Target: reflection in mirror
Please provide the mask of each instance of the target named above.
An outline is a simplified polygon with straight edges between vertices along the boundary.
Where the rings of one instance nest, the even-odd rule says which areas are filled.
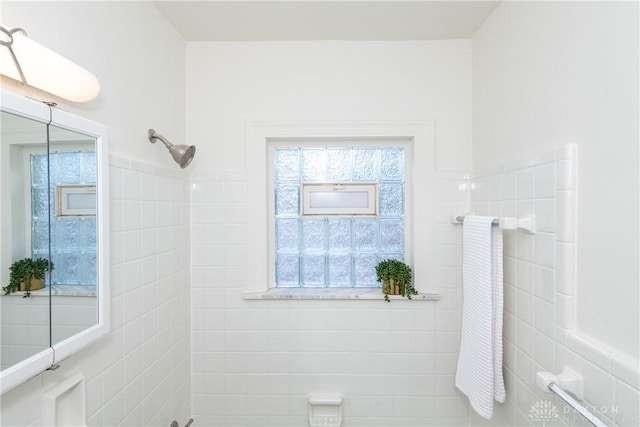
[[[96,286],[97,282],[97,234],[96,211],[97,168],[95,147],[96,143],[95,138],[51,125],[49,129],[49,151],[48,156],[50,209],[47,223],[43,221],[42,228],[48,223],[51,228],[49,247],[54,268],[51,272],[51,334],[52,344],[56,344],[96,324],[97,316]],[[47,156],[37,155],[31,158],[37,165],[46,164]],[[32,221],[37,222],[38,218],[34,211]],[[34,247],[42,247],[34,239]],[[34,256],[47,256],[42,254],[34,252]]]
[[[31,219],[44,219],[46,224],[48,202],[47,197],[47,169],[46,165],[47,139],[47,124],[4,112],[0,112],[1,129],[0,140],[0,192],[1,200],[0,217],[1,221],[0,270],[0,277],[3,288],[9,284],[9,268],[14,261],[40,256],[48,259],[48,232]],[[0,358],[2,371],[50,347],[49,308],[48,290],[41,290],[34,298],[6,297],[0,298]],[[43,157],[45,162],[38,165],[31,161],[33,155]],[[32,195],[38,196],[35,204]],[[24,292],[18,291],[16,295],[21,296]],[[32,242],[36,241],[40,242],[34,246]],[[31,170],[34,165],[38,170]]]
[[[1,322],[0,350],[1,354],[0,391],[4,393],[85,347],[109,331],[108,187],[107,130],[105,126],[36,101],[3,91],[0,97],[0,277],[2,288],[13,292],[0,296]],[[26,282],[31,284],[28,293],[20,289],[20,281],[11,280],[10,265],[22,259],[43,259],[45,267],[54,266],[44,273],[44,280],[35,285],[37,277]]]

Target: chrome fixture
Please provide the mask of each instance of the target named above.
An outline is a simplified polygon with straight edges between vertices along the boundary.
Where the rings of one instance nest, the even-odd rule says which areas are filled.
[[[185,168],[189,165],[193,158],[195,154],[196,148],[194,145],[174,145],[162,136],[156,133],[154,129],[148,129],[148,138],[151,143],[155,143],[155,140],[158,139],[163,142],[168,149],[174,160],[179,164],[181,168]]]

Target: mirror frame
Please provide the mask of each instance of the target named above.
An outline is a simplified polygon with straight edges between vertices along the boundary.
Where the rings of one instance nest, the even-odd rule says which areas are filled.
[[[54,345],[50,341],[48,348],[0,372],[0,394],[4,393],[46,370],[95,341],[110,331],[110,310],[109,273],[110,269],[109,252],[109,169],[107,139],[107,127],[103,125],[26,97],[9,92],[3,91],[0,95],[0,110],[9,113],[21,116],[44,124],[48,124],[95,138],[96,142],[97,180],[97,257],[98,261],[97,272],[97,323],[90,327]],[[53,325],[49,324],[50,332]]]

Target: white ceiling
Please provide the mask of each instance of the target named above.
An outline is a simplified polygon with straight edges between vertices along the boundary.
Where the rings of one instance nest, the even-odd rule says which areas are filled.
[[[336,0],[312,1],[305,0],[283,1],[206,1],[155,1],[156,6],[187,41],[272,41],[295,40],[427,40],[461,38],[469,38],[501,2],[495,1],[343,1]]]

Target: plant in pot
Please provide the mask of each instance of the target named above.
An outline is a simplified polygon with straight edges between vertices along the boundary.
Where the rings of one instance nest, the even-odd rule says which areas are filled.
[[[31,259],[33,258],[24,258],[13,263],[10,267],[10,272],[9,285],[2,288],[6,295],[19,291],[24,291],[23,299],[31,296],[31,291],[43,288],[44,284],[45,272],[54,269],[54,264],[43,258]]]
[[[389,295],[400,295],[412,300],[412,295],[417,295],[418,293],[411,283],[412,279],[412,270],[410,266],[398,260],[392,259],[388,259],[379,262],[376,267],[377,281],[382,283],[382,289],[385,301],[390,302]]]

